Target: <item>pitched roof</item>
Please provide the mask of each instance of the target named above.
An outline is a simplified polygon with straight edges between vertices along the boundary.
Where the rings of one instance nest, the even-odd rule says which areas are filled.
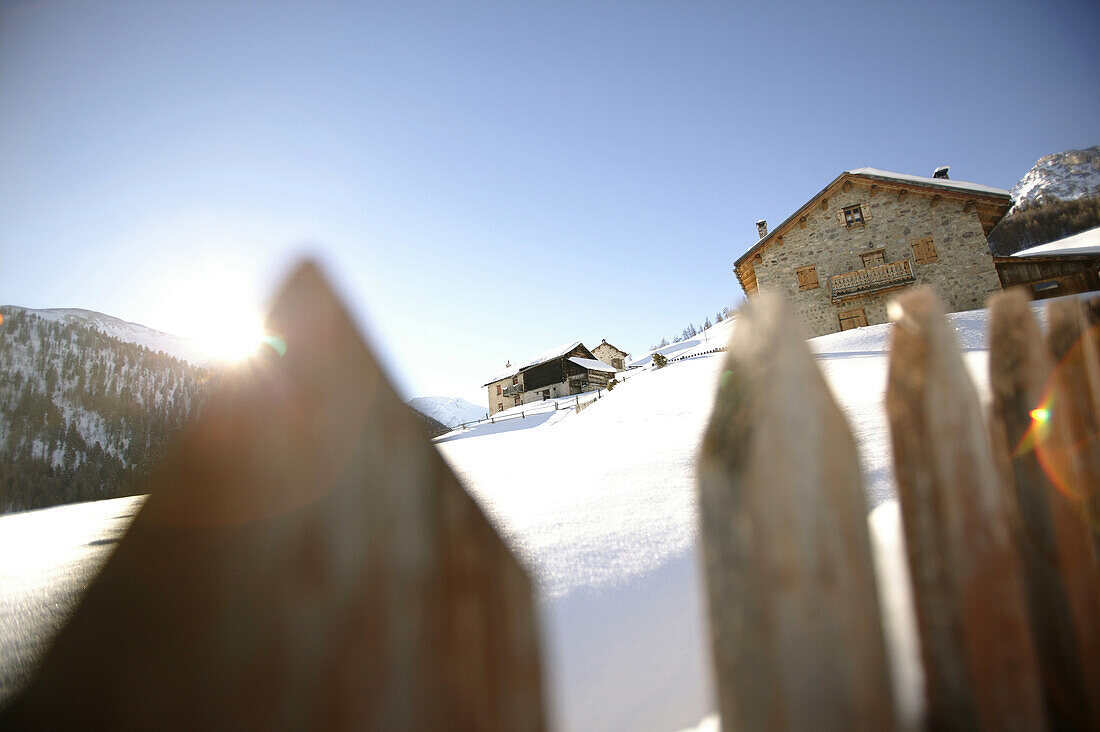
[[[589,359],[574,357],[570,357],[568,360],[581,367],[591,371],[618,372],[615,368],[604,363],[596,359]]]
[[[778,236],[811,210],[824,195],[850,178],[887,183],[892,187],[925,189],[958,198],[979,198],[997,204],[999,212],[994,219],[998,220],[1006,213],[1012,202],[1007,190],[969,182],[938,178],[930,178],[863,167],[843,172],[810,199],[801,207],[765,236],[761,238],[740,257],[735,262],[735,268],[763,249]],[[994,221],[986,230],[993,228]]]
[[[503,379],[509,378],[525,370],[554,359],[559,358],[564,356],[578,347],[584,348],[585,352],[592,355],[580,340],[570,344],[561,346],[542,352],[529,361],[522,365],[513,367],[500,373],[482,386],[487,386]]]
[[[1068,237],[1020,251],[1010,255],[1016,258],[1054,256],[1084,256],[1100,254],[1100,226]]]
[[[626,352],[603,339],[600,344],[596,346],[593,350],[597,349],[601,346],[605,345],[624,355],[630,355]]]

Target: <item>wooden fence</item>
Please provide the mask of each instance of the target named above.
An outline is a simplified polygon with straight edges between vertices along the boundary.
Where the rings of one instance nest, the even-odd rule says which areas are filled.
[[[316,268],[304,264],[281,291],[267,324],[288,347],[220,377],[210,407],[185,433],[150,480],[148,500],[30,682],[0,718],[0,728],[466,729],[539,730],[546,723],[530,580],[427,438],[424,427],[398,398]],[[887,407],[927,690],[927,716],[931,728],[1031,729],[1100,726],[1100,495],[1100,354],[1093,330],[1098,307],[1052,300],[1045,341],[1020,294],[998,295],[991,310],[992,409],[986,422],[940,306],[928,290],[915,290],[899,300],[891,347]],[[699,465],[701,520],[720,711],[726,729],[890,729],[898,726],[867,524],[867,505],[854,441],[786,305],[762,295],[745,308],[728,353]]]
[[[1026,296],[1014,291],[995,296],[990,309],[991,410],[986,420],[939,302],[930,290],[917,288],[896,300],[886,404],[925,677],[927,725],[933,729],[1100,728],[1100,565],[1098,558],[1100,355],[1095,337],[1095,304],[1082,309],[1074,299],[1050,302],[1048,336],[1042,339]],[[699,463],[702,528],[720,709],[726,729],[887,729],[896,726],[867,526],[867,509],[853,439],[785,303],[762,296],[742,310]]]

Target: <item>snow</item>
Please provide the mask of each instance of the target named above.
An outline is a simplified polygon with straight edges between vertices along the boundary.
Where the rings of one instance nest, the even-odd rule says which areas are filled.
[[[583,345],[581,341],[577,341],[570,344],[560,346],[540,353],[529,361],[522,365],[509,368],[499,373],[482,386],[486,386],[495,382],[515,375],[523,370],[562,356],[579,346]]]
[[[580,412],[568,409],[482,426],[438,439],[439,449],[537,579],[554,722],[561,730],[636,730],[715,729],[716,723],[704,595],[698,555],[694,465],[725,354],[707,352],[728,342],[737,320],[731,317],[692,339],[657,350],[685,358],[660,369],[635,368],[621,385]],[[922,682],[890,463],[889,437],[884,410],[889,325],[878,325],[812,339],[809,344],[855,435],[865,476],[876,557],[899,708],[909,723],[919,715]],[[985,310],[949,315],[980,395],[988,396]],[[632,365],[650,363],[650,353]]]
[[[846,171],[854,175],[864,175],[934,186],[970,191],[983,194],[1010,197],[1009,191],[1003,189],[970,182],[940,178],[925,177],[887,171],[866,167]]]
[[[660,353],[668,358],[685,358],[705,353],[724,346],[728,343],[736,316],[732,316],[724,320],[688,339],[657,348],[648,352],[628,364],[629,369],[651,366],[653,353]]]
[[[1012,189],[1011,194],[1015,203],[1014,211],[1032,204],[1050,200],[1072,200],[1100,195],[1100,145],[1088,149],[1069,150],[1040,158]]]
[[[17,306],[5,306],[6,309],[19,310],[46,320],[65,324],[83,324],[90,325],[104,334],[124,342],[145,346],[153,351],[159,351],[196,365],[204,366],[211,365],[212,361],[206,349],[196,341],[155,330],[151,328],[90,310],[69,308],[37,309],[24,308]]]
[[[570,357],[568,360],[581,367],[591,371],[599,371],[616,373],[617,369],[596,359],[590,359],[575,357]]]
[[[714,699],[704,587],[698,554],[695,462],[726,354],[708,352],[727,343],[738,322],[733,317],[684,342],[657,349],[682,358],[661,369],[639,367],[620,375],[625,380],[611,392],[522,405],[494,417],[526,414],[458,431],[436,440],[439,450],[536,579],[552,728],[564,730],[714,730],[720,727]],[[811,339],[810,346],[857,439],[868,497],[869,517],[886,632],[899,709],[906,727],[914,728],[919,717],[923,684],[890,459],[889,436],[883,406],[888,357],[889,326],[879,325]],[[983,401],[988,402],[986,310],[949,315],[968,368]],[[53,511],[79,524],[82,506],[40,512],[43,519]],[[11,575],[25,576],[23,560],[13,560]]]
[[[408,401],[410,406],[449,427],[454,427],[464,423],[475,421],[484,418],[488,412],[487,406],[478,405],[459,397],[431,396],[414,398]]]
[[[1020,251],[1011,256],[1015,257],[1070,256],[1100,254],[1100,226],[1068,237]]]

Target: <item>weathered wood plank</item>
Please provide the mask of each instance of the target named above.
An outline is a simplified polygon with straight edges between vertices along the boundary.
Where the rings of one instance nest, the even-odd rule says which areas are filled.
[[[1010,525],[1023,562],[1026,595],[1037,654],[1044,680],[1047,711],[1054,726],[1085,728],[1091,725],[1082,667],[1100,663],[1100,578],[1086,527],[1066,497],[1054,489],[1038,458],[1038,442],[1050,440],[1048,412],[1041,411],[1052,367],[1026,293],[1018,288],[995,295],[990,302],[990,381],[992,396],[990,427],[995,458],[1001,471],[1006,504],[1016,514]],[[1074,622],[1075,613],[1079,620],[1092,615],[1093,623]]]
[[[285,356],[272,352],[222,376],[205,413],[185,433],[151,479],[149,499],[50,651],[33,682],[7,711],[4,723],[13,727],[188,729],[541,729],[543,718],[537,638],[529,579],[426,437],[425,428],[397,396],[317,269],[307,263],[294,273],[274,303],[267,327],[285,342]]]
[[[698,464],[702,530],[720,711],[725,729],[888,729],[896,724],[867,529],[867,508],[854,441],[784,301],[764,294],[742,308]]]
[[[1052,427],[1066,432],[1065,438],[1040,445],[1040,457],[1059,489],[1081,504],[1099,554],[1100,550],[1100,399],[1100,368],[1096,364],[1100,346],[1094,328],[1087,325],[1088,312],[1083,313],[1074,297],[1049,300],[1047,307],[1048,325],[1047,344],[1056,365],[1050,393]]]
[[[902,296],[892,306],[891,354],[887,386],[887,403],[902,516],[921,641],[930,726],[935,729],[1042,729],[1045,723],[1038,669],[1023,598],[1018,557],[1010,541],[1007,519],[978,401],[939,301],[929,288],[916,288]]]

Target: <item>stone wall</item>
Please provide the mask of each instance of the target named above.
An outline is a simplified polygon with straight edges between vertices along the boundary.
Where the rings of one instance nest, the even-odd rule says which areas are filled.
[[[926,195],[910,191],[900,202],[897,191],[881,191],[872,197],[870,186],[852,185],[849,191],[832,194],[824,211],[819,201],[807,216],[805,229],[796,224],[785,232],[781,244],[773,240],[761,254],[761,261],[754,264],[759,290],[784,293],[798,308],[809,337],[840,331],[839,313],[863,308],[868,324],[887,323],[886,304],[897,292],[869,295],[837,304],[833,302],[828,277],[863,268],[860,253],[883,248],[886,263],[910,259],[916,284],[929,284],[939,292],[950,312],[984,307],[987,296],[1001,288],[977,211],[962,212],[964,200],[944,195],[934,208],[931,204],[935,190]],[[912,243],[931,236],[938,260],[920,265],[915,261]],[[819,287],[801,290],[796,268],[815,265]],[[842,214],[844,207],[860,204],[866,220],[862,226],[846,227]]]
[[[490,415],[496,414],[501,408],[508,409],[516,404],[514,396],[504,396],[498,393],[498,386],[501,392],[507,387],[512,385],[512,377],[510,376],[491,383],[487,387],[488,395],[489,411]],[[522,376],[518,376],[519,379],[522,384]]]
[[[620,370],[624,369],[628,354],[603,341],[601,344],[592,349],[592,353],[597,359],[606,364]],[[619,359],[619,363],[615,363],[615,359]]]

